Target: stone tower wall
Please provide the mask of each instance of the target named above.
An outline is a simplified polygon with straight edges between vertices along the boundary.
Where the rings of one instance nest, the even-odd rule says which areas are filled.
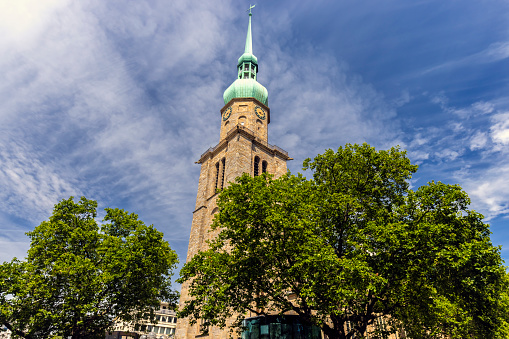
[[[286,160],[291,160],[285,151],[267,143],[267,127],[269,120],[269,109],[255,99],[247,98],[245,99],[233,99],[221,110],[222,114],[228,107],[232,107],[232,112],[226,122],[221,119],[221,138],[219,144],[204,153],[199,161],[201,168],[195,209],[193,216],[190,238],[187,256],[187,262],[201,250],[205,250],[207,245],[206,241],[216,236],[210,229],[214,214],[218,211],[217,207],[216,178],[217,177],[217,188],[221,189],[221,183],[224,172],[224,188],[244,173],[254,174],[254,157],[259,156],[261,165],[262,161],[267,161],[267,172],[278,178],[287,172]],[[209,335],[201,335],[200,324],[189,325],[188,319],[178,319],[177,328],[177,339],[204,338],[225,339],[229,337],[229,329],[210,328]],[[180,304],[183,305],[189,298],[189,283],[182,284]],[[256,106],[261,107],[266,111],[266,118],[262,121],[254,112]],[[243,126],[239,119],[242,115],[246,118]]]
[[[268,125],[270,122],[270,109],[255,99],[253,98],[237,98],[232,100],[221,109],[221,121],[220,140],[226,138],[228,132],[237,125],[240,125],[252,131],[252,134],[264,142],[268,142]],[[256,115],[255,108],[258,108],[260,113],[262,112],[266,115],[263,117]],[[226,116],[229,118],[225,120]]]

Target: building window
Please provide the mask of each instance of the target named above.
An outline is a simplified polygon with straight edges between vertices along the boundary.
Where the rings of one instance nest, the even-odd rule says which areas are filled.
[[[199,334],[204,334],[208,333],[209,329],[209,327],[205,325],[205,321],[204,319],[200,319]]]
[[[220,170],[220,165],[218,161],[215,166],[215,180],[214,189],[217,189],[218,187],[219,174]]]
[[[258,176],[259,174],[259,168],[260,158],[257,156],[255,156],[254,161],[254,176]]]
[[[376,325],[377,331],[381,334],[383,338],[386,338],[388,336],[387,333],[387,328],[385,319],[383,316],[379,316],[376,320]]]
[[[262,164],[262,173],[266,173],[267,172],[267,168],[268,164],[267,161],[263,161]]]
[[[225,159],[224,157],[221,161],[222,166],[221,167],[221,173],[222,171],[221,178],[221,191],[224,187],[225,170]]]
[[[214,190],[215,188],[214,195],[217,189],[221,189],[221,191],[224,187],[225,182],[225,158],[223,158],[215,164],[215,179]]]

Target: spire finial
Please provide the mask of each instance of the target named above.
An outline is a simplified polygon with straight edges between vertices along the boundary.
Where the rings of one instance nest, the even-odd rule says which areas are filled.
[[[257,5],[250,5],[249,10],[246,11],[249,11],[249,16],[252,16],[251,9],[252,11],[252,7],[253,8]]]

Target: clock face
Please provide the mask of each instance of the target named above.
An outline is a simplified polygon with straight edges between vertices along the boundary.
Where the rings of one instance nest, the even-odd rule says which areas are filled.
[[[228,107],[223,113],[223,121],[226,121],[230,116],[232,112],[232,107]]]
[[[259,118],[263,120],[266,118],[266,113],[260,106],[256,106],[255,109],[255,113],[258,117]]]

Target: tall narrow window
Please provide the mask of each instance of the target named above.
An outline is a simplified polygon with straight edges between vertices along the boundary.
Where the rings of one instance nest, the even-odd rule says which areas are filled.
[[[216,171],[214,188],[214,192],[215,194],[215,190],[218,188],[218,184],[220,169],[220,165],[218,161],[215,166],[216,167],[215,171]]]
[[[221,190],[222,190],[224,186],[225,170],[225,159],[224,157],[221,161],[222,164],[221,169],[222,167],[221,172],[222,172],[221,175]]]
[[[267,161],[263,161],[262,164],[262,173],[266,173],[267,171],[267,165],[268,165]]]
[[[254,161],[254,176],[258,176],[259,174],[259,168],[260,158],[257,156],[255,156]]]

